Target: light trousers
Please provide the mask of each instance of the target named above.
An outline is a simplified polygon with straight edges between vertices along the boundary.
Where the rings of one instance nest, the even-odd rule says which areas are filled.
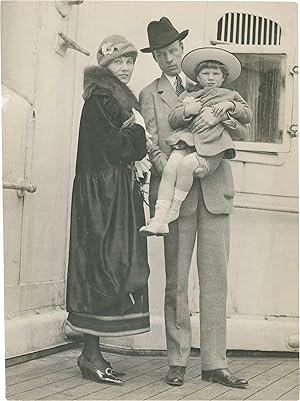
[[[205,207],[200,184],[199,182],[198,197],[198,206],[196,211],[189,215],[182,217],[170,224],[170,235],[164,239],[165,251],[166,278],[165,299],[165,322],[167,346],[167,352],[169,365],[187,366],[190,357],[191,341],[191,328],[188,298],[188,279],[192,255],[197,234],[197,263],[200,291],[199,305],[200,309],[200,342],[201,370],[210,370],[227,367],[226,352],[226,306],[227,284],[227,271],[230,235],[229,230],[229,214],[212,214]]]

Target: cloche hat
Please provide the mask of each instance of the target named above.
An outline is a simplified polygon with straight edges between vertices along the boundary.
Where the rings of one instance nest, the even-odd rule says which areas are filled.
[[[149,47],[141,49],[141,52],[146,53],[150,53],[154,51],[167,46],[171,44],[177,40],[183,40],[188,34],[190,30],[185,30],[180,33],[177,30],[172,24],[168,18],[163,17],[158,21],[151,21],[148,25],[147,30],[149,43]]]
[[[135,46],[124,37],[120,35],[112,35],[105,38],[101,43],[97,52],[97,61],[100,66],[106,66],[112,62],[113,60],[126,54],[130,54],[135,62],[137,55],[137,50]]]
[[[231,82],[237,79],[241,72],[241,65],[239,59],[234,55],[228,51],[220,48],[212,47],[201,47],[203,48],[198,48],[191,51],[184,56],[181,66],[184,73],[187,77],[196,82],[197,82],[197,76],[195,72],[196,67],[201,63],[205,61],[217,61],[223,64],[227,68],[228,74],[226,78],[226,83]]]

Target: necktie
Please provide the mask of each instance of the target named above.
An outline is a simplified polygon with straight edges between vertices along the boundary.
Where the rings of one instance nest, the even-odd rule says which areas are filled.
[[[176,77],[176,90],[175,88],[177,96],[180,96],[185,90],[184,86],[183,86],[181,77],[178,74]]]

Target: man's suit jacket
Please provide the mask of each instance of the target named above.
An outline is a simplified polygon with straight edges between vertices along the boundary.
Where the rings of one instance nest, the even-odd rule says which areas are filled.
[[[150,184],[150,207],[151,215],[153,215],[153,207],[157,197],[157,193],[161,175],[168,158],[172,150],[165,142],[165,140],[172,130],[168,121],[168,117],[171,111],[175,106],[178,100],[177,94],[163,73],[161,77],[155,80],[141,91],[139,99],[141,107],[141,112],[145,121],[147,130],[151,134],[153,143],[152,147],[149,154],[152,164]],[[204,200],[207,210],[214,214],[229,214],[233,212],[233,202],[234,190],[232,174],[230,165],[228,161],[223,159],[218,168],[214,171],[209,173],[205,178],[201,179],[201,184]],[[183,203],[180,212],[180,216],[188,215],[192,213],[196,210],[198,202],[198,193],[196,179],[187,197]]]

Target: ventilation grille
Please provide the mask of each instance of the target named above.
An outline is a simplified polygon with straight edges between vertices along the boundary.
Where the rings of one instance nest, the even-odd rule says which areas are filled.
[[[269,19],[248,14],[242,13],[227,13],[219,19],[217,27],[217,40],[219,41],[245,45],[280,45],[281,35],[281,28],[279,24]]]

